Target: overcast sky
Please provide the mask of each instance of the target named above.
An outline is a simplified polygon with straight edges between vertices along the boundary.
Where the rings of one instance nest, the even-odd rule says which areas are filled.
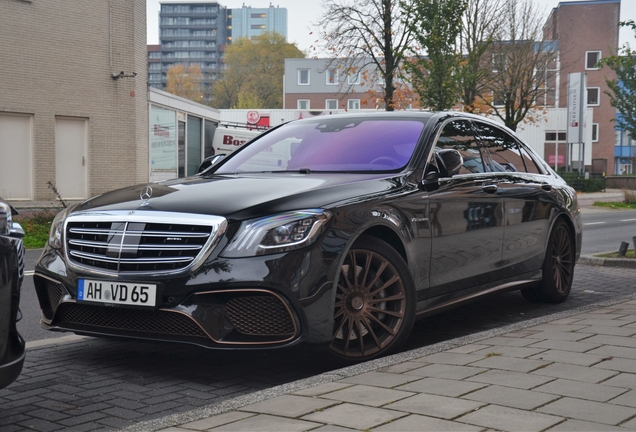
[[[309,33],[314,29],[314,24],[322,12],[322,0],[254,0],[250,1],[236,0],[217,0],[220,4],[228,8],[239,8],[245,5],[257,8],[267,7],[271,4],[288,9],[288,41],[297,43],[297,46],[309,56],[313,55],[309,50],[310,46],[315,43],[317,31],[313,35]],[[158,15],[160,8],[160,0],[147,0],[147,20],[148,44],[158,44]],[[632,19],[636,20],[636,0],[621,0],[621,21]],[[551,9],[559,5],[559,0],[534,0],[536,4],[545,9],[546,18]],[[628,41],[632,48],[636,48],[636,41],[633,37],[633,31],[622,30],[620,36],[620,45]],[[199,0],[186,0],[190,2]]]

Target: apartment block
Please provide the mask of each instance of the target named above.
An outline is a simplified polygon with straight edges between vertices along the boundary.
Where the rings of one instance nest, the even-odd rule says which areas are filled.
[[[185,3],[166,2],[161,4],[159,22],[160,54],[160,68],[149,63],[149,67],[154,66],[153,75],[161,73],[161,86],[157,86],[158,76],[152,76],[153,87],[165,89],[167,70],[174,64],[195,64],[199,66],[205,78],[213,80],[221,70],[222,66],[221,61],[222,53],[227,40],[227,9],[223,6],[216,2],[206,3],[197,2]]]
[[[230,40],[240,38],[251,38],[259,35],[266,31],[274,31],[282,35],[287,39],[287,8],[274,7],[270,2],[270,6],[266,8],[254,8],[244,4],[242,8],[233,8],[228,11],[228,36]]]
[[[217,2],[161,2],[159,21],[159,35],[160,43],[156,45],[148,45],[148,61],[149,85],[159,89],[166,89],[168,68],[176,64],[196,64],[201,68],[206,86],[211,84],[223,69],[223,54],[225,47],[233,38],[246,37],[250,38],[266,31],[275,31],[287,37],[287,9],[271,5],[267,8],[254,8],[245,6],[237,9],[229,9]]]

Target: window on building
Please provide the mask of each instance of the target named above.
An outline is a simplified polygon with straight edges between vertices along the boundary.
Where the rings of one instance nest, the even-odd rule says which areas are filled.
[[[310,108],[310,101],[307,99],[298,99],[297,102],[297,109],[302,110],[309,110]]]
[[[251,18],[266,18],[266,14],[264,13],[252,13],[251,16]]]
[[[359,73],[352,74],[348,76],[348,84],[352,85],[359,84],[360,84],[360,73],[358,72]]]
[[[599,106],[600,104],[600,87],[588,87],[587,90],[587,105],[590,106]]]
[[[497,107],[504,106],[505,104],[505,100],[503,95],[493,92],[492,97],[492,101],[493,105]]]
[[[590,70],[595,70],[599,69],[597,65],[601,58],[601,51],[586,51],[586,60],[585,69]]]
[[[264,24],[252,24],[251,27],[251,29],[266,29],[266,25]]]
[[[359,110],[360,108],[360,100],[358,99],[349,99],[347,103],[347,106],[349,110]]]
[[[298,85],[309,85],[310,83],[310,73],[309,69],[298,69]]]
[[[545,141],[548,142],[556,142],[557,140],[557,133],[558,135],[558,141],[561,142],[565,142],[566,140],[566,132],[558,132],[558,133],[554,131],[546,131],[545,134]]]
[[[599,140],[599,123],[593,123],[592,126],[592,142],[598,142]]]
[[[326,109],[329,110],[333,110],[338,109],[338,103],[337,99],[327,99],[326,102]]]
[[[492,64],[493,72],[496,72],[500,70],[504,70],[506,66],[507,60],[506,54],[500,53],[495,53],[493,54],[492,55]]]
[[[329,85],[337,85],[338,83],[338,73],[337,69],[327,69],[326,72],[326,84]]]

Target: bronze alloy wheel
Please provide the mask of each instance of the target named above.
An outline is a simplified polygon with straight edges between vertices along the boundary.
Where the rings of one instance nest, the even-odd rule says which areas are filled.
[[[540,302],[559,303],[565,300],[568,296],[572,286],[575,261],[574,243],[571,231],[562,219],[556,222],[551,234],[543,266],[543,280],[539,286],[522,290],[522,293],[525,298],[533,302]]]
[[[572,284],[573,278],[574,256],[571,238],[569,231],[565,224],[561,223],[555,227],[554,238],[553,242],[551,246],[552,275],[554,283],[554,289],[561,295],[568,295]]]
[[[407,337],[413,322],[414,311],[413,286],[406,265],[399,255],[387,244],[371,237],[360,240],[348,253],[340,270],[335,302],[334,319],[334,330],[330,348],[337,356],[353,359],[366,359],[384,354],[396,347]]]

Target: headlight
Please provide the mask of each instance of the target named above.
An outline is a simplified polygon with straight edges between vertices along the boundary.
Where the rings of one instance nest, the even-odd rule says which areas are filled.
[[[12,215],[11,208],[7,203],[0,202],[0,235],[8,235],[12,224]]]
[[[318,209],[311,209],[284,213],[253,220],[243,222],[237,233],[221,255],[228,258],[235,258],[283,252],[300,248],[311,245],[322,232],[331,215],[329,211]]]
[[[48,243],[51,248],[56,249],[61,249],[63,246],[63,237],[64,223],[66,218],[70,212],[75,206],[71,206],[59,212],[55,217],[51,224]]]

